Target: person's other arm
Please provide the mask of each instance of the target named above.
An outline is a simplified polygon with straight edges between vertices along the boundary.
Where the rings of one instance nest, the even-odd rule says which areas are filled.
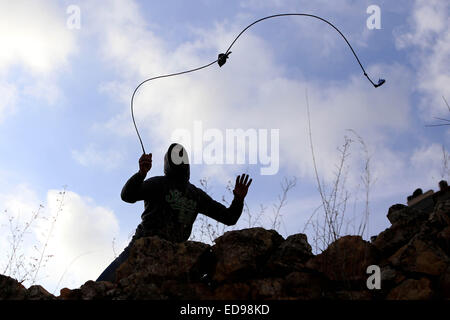
[[[200,198],[199,209],[200,213],[205,215],[229,226],[236,224],[240,217],[241,216],[244,204],[244,199],[248,191],[248,189],[253,179],[248,180],[249,176],[245,174],[236,178],[236,184],[234,190],[233,189],[234,198],[231,204],[228,208],[222,204],[214,200],[202,190],[198,189],[200,193]]]

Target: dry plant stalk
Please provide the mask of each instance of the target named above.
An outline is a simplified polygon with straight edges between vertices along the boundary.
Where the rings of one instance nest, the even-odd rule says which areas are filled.
[[[39,274],[53,256],[46,252],[59,215],[62,211],[64,203],[64,197],[67,190],[65,185],[63,191],[59,192],[60,196],[58,209],[55,215],[51,218],[51,223],[49,228],[44,235],[45,241],[40,247],[38,243],[32,247],[37,251],[38,257],[28,256],[24,253],[23,248],[25,236],[31,233],[31,229],[36,223],[40,219],[49,221],[49,219],[41,214],[44,207],[41,203],[38,209],[32,213],[30,219],[23,224],[20,221],[20,216],[15,217],[11,216],[8,217],[9,224],[10,240],[9,239],[10,247],[9,252],[7,252],[7,262],[3,270],[2,274],[6,275],[15,279],[22,284],[25,283],[32,285],[36,284]]]
[[[344,235],[343,227],[345,222],[349,223],[346,219],[347,204],[351,195],[346,186],[347,179],[349,168],[347,164],[350,153],[351,144],[355,141],[344,135],[344,142],[341,147],[337,149],[339,153],[339,159],[331,186],[327,185],[320,177],[318,171],[316,158],[312,136],[311,121],[308,96],[306,92],[306,101],[308,125],[308,133],[315,178],[319,195],[321,200],[321,205],[314,210],[304,227],[303,232],[305,232],[309,227],[312,228],[313,237],[312,242],[316,253],[321,252],[326,249],[329,245]],[[361,179],[365,190],[364,211],[360,222],[356,229],[356,234],[363,237],[365,232],[368,232],[368,227],[370,212],[370,189],[373,183],[370,167],[370,162],[371,158],[364,140],[353,130],[348,130],[354,135],[361,146],[365,156],[363,172]]]

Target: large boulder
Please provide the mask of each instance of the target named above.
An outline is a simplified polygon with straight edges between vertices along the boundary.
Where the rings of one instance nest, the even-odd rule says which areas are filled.
[[[137,239],[130,248],[130,254],[128,258],[119,268],[116,273],[116,282],[120,282],[124,278],[130,277],[131,285],[138,283],[150,283],[155,282],[159,283],[164,280],[171,279],[187,280],[199,275],[197,270],[199,258],[209,250],[210,246],[200,242],[190,241],[179,243],[173,243],[155,236]]]
[[[20,283],[16,280],[7,276],[1,275],[0,276],[0,300],[22,300],[26,298],[27,294],[27,289]]]
[[[450,226],[448,226],[442,230],[438,233],[436,238],[437,238],[436,242],[444,251],[445,252],[450,253]]]
[[[431,281],[426,278],[422,278],[418,280],[412,279],[408,279],[403,282],[398,286],[391,290],[387,296],[387,300],[429,300],[433,298],[433,291],[431,285]]]
[[[420,273],[433,276],[437,276],[443,273],[447,268],[450,262],[449,257],[438,247],[434,243],[421,238],[422,237],[417,236],[401,248],[387,260],[395,267],[405,272],[414,273]]]
[[[272,275],[278,275],[282,276],[292,272],[301,270],[304,266],[305,262],[309,260],[313,256],[311,247],[307,240],[307,236],[300,233],[288,236],[286,240],[281,243],[268,260],[267,263],[266,272]]]
[[[439,277],[438,282],[438,292],[442,298],[449,300],[450,300],[450,267],[448,267],[446,271]]]
[[[438,201],[431,215],[430,220],[434,220],[444,226],[450,226],[450,199],[446,200],[444,200]]]
[[[210,297],[215,300],[248,300],[251,296],[250,291],[250,286],[247,282],[243,281],[241,282],[223,283],[215,289],[213,295]]]
[[[413,220],[407,221],[400,221],[396,222],[389,228],[380,233],[376,238],[373,244],[380,252],[383,257],[388,257],[398,250],[400,248],[406,244],[419,232],[422,225]]]
[[[405,223],[414,220],[418,221],[423,220],[421,221],[428,219],[429,213],[425,211],[420,210],[399,204],[397,204],[390,207],[387,216],[388,220],[393,224],[400,222]]]
[[[95,282],[95,281],[90,280],[85,283],[78,289],[71,290],[67,288],[60,289],[60,294],[57,298],[60,300],[108,300],[112,299],[115,295],[117,291],[117,285],[113,283],[106,281]]]
[[[359,236],[345,236],[333,242],[324,252],[312,258],[307,262],[306,267],[323,273],[328,279],[350,285],[356,285],[355,289],[365,288],[367,275],[367,267],[377,263],[378,257],[378,252],[372,244],[364,240]]]
[[[264,267],[267,260],[283,241],[283,237],[278,234],[275,230],[268,230],[261,228],[253,228],[234,231],[227,232],[215,240],[215,245],[213,248],[213,252],[216,257],[217,261],[213,278],[215,282],[232,281],[253,277],[264,274]]]
[[[55,296],[50,293],[41,286],[39,285],[35,285],[31,286],[27,289],[18,281],[8,276],[0,275],[0,300],[52,300],[56,299]]]
[[[284,279],[280,278],[265,278],[263,279],[256,279],[249,281],[250,289],[250,299],[254,300],[273,299],[279,299],[279,297],[283,296],[283,289]]]
[[[39,285],[33,285],[28,288],[27,299],[30,300],[52,300],[56,299],[55,296],[48,292],[46,289]]]
[[[287,296],[292,297],[296,299],[303,300],[312,300],[321,299],[325,298],[330,290],[330,285],[328,280],[323,275],[319,273],[309,272],[293,272],[286,276],[285,281],[285,292]]]

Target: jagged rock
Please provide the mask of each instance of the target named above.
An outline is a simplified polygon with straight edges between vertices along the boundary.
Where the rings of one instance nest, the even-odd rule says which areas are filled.
[[[131,282],[129,286],[123,287],[117,290],[114,299],[123,300],[165,300],[169,299],[169,296],[165,295],[160,287],[154,283],[138,282]],[[169,283],[172,280],[168,280]]]
[[[96,300],[107,299],[108,297],[113,295],[113,290],[115,289],[116,285],[110,282],[104,281],[98,282],[88,281],[80,287],[80,298],[83,300]]]
[[[39,285],[34,285],[27,289],[20,283],[16,280],[8,276],[0,275],[0,300],[52,300],[56,299],[55,296],[50,293],[41,286]]]
[[[288,296],[295,297],[296,299],[307,300],[311,300],[320,299],[326,296],[326,294],[329,289],[329,281],[323,276],[317,273],[303,272],[293,272],[286,276],[285,285],[285,291]]]
[[[80,289],[74,289],[72,290],[68,288],[63,288],[60,290],[60,294],[57,298],[60,300],[81,300],[81,294]]]
[[[388,257],[398,250],[401,247],[408,243],[419,231],[422,225],[416,221],[408,220],[410,221],[400,221],[396,222],[389,228],[380,233],[372,244],[381,252],[384,257]]]
[[[445,299],[450,300],[450,267],[448,267],[446,271],[441,275],[438,281],[438,287],[439,293],[442,298],[447,298]]]
[[[131,275],[135,275],[134,279],[138,282],[158,282],[169,279],[189,279],[195,270],[193,270],[196,265],[197,261],[210,246],[200,242],[189,241],[181,243],[173,243],[155,236],[136,240],[130,249],[130,256],[118,269],[116,275],[116,281],[119,281]]]
[[[355,282],[364,287],[367,276],[366,271],[368,266],[376,263],[378,254],[374,246],[370,243],[364,240],[359,236],[345,236],[332,243],[327,249],[320,254],[312,258],[307,262],[306,267],[319,271],[326,275],[328,279],[348,283]]]
[[[421,278],[420,280],[410,279],[405,280],[398,286],[391,290],[387,297],[388,300],[428,300],[433,298],[433,291],[431,287],[431,281],[426,278]]]
[[[442,250],[433,244],[417,237],[416,237],[400,249],[392,256],[388,259],[392,264],[394,266],[406,272],[415,273],[421,273],[429,275],[438,276],[444,272],[449,264],[449,259]]]
[[[397,211],[407,208],[407,206],[403,204],[395,204],[391,206],[388,210],[388,216],[392,215],[395,211]]]
[[[437,234],[437,243],[444,251],[445,252],[450,253],[450,226],[449,226],[445,228]]]
[[[386,285],[390,286],[397,285],[405,279],[405,276],[401,273],[389,265],[386,266],[382,267],[381,268],[381,281],[384,288]]]
[[[412,220],[424,220],[428,219],[429,213],[424,211],[405,206],[396,204],[398,205],[391,206],[388,212],[387,217],[389,221],[393,224],[398,223],[396,222],[404,223],[408,222]]]
[[[390,207],[387,217],[392,224],[391,227],[380,233],[373,242],[374,245],[379,251],[385,259],[390,256],[407,243],[420,232],[424,225],[430,217],[430,213],[405,206],[400,204],[397,204]]]
[[[343,300],[372,300],[373,296],[372,292],[367,290],[363,291],[347,290],[349,291],[337,291],[334,295],[334,299]]]
[[[441,224],[445,226],[450,226],[450,200],[440,200],[442,201],[438,201],[430,217],[430,220],[435,220]]]
[[[217,300],[246,300],[250,299],[250,287],[247,283],[243,282],[235,282],[233,283],[224,283],[215,289],[213,294],[212,299]]]
[[[443,190],[432,199],[437,203],[434,208],[421,211],[402,205],[394,205],[389,210],[388,216],[392,226],[373,238],[372,243],[365,241],[359,236],[345,236],[335,241],[321,254],[314,256],[304,234],[291,235],[285,240],[276,231],[254,228],[227,232],[216,240],[213,246],[198,242],[173,243],[156,237],[140,238],[130,248],[130,256],[119,268],[114,282],[100,282],[88,281],[77,289],[61,289],[59,300],[130,299],[176,299],[201,300],[224,299],[228,300],[269,299],[288,299],[305,300],[318,299],[351,300],[386,299],[398,300],[433,299],[450,299],[450,208],[449,191]],[[14,279],[0,275],[0,299],[56,299],[41,286],[33,286],[28,289]],[[369,276],[366,272],[369,265],[378,265],[381,269],[381,290],[369,290],[365,284]]]
[[[282,295],[283,291],[283,286],[284,280],[280,278],[266,278],[264,279],[258,279],[249,281],[250,289],[250,298],[254,300],[269,299],[276,299]]]
[[[163,283],[161,287],[161,292],[169,299],[194,300],[204,299],[208,299],[212,295],[212,291],[210,287],[203,283],[195,282],[190,283],[175,281],[177,280],[168,280]]]
[[[168,297],[164,295],[161,291],[160,287],[154,283],[150,281],[142,281],[144,274],[139,272],[135,272],[115,283],[116,287],[110,291],[111,299],[121,300],[128,299],[149,299],[156,300],[167,299]]]
[[[50,293],[41,286],[39,285],[33,285],[28,288],[27,297],[28,300],[54,300],[55,296]]]
[[[0,300],[21,300],[26,299],[27,293],[27,289],[21,284],[16,280],[9,277],[8,276],[0,275]]]
[[[274,252],[267,262],[267,273],[274,275],[285,275],[289,273],[303,268],[306,261],[313,256],[311,247],[308,242],[306,234],[295,234],[288,237]]]
[[[215,240],[215,245],[212,250],[217,258],[217,262],[213,278],[213,280],[219,282],[250,277],[263,273],[263,267],[266,261],[278,246],[282,243],[283,239],[275,230],[266,230],[262,228],[252,228],[235,231],[231,231],[227,232]]]

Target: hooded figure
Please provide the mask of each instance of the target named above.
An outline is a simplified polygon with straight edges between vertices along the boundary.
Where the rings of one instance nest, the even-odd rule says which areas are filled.
[[[191,233],[192,226],[199,212],[227,225],[234,225],[240,217],[243,207],[243,202],[233,201],[229,208],[214,200],[203,191],[189,182],[190,174],[190,168],[187,154],[184,148],[179,144],[173,143],[169,148],[164,157],[164,176],[154,176],[144,181],[143,176],[137,173],[130,178],[122,189],[121,197],[124,202],[133,203],[140,200],[144,200],[144,211],[141,216],[142,220],[135,233],[133,241],[141,237],[155,235],[173,242],[182,242],[188,240]]]
[[[242,197],[235,197],[231,204],[228,208],[213,199],[203,191],[189,182],[190,174],[189,160],[185,149],[179,144],[173,143],[169,148],[164,157],[164,176],[155,176],[144,180],[146,175],[139,172],[135,174],[127,181],[122,190],[121,197],[124,202],[133,203],[144,200],[144,211],[141,216],[142,220],[138,226],[129,246],[124,251],[102,274],[96,281],[113,281],[115,276],[115,270],[128,256],[128,249],[134,241],[142,237],[155,236],[174,242],[182,242],[188,240],[191,233],[193,224],[198,214],[201,213],[207,216],[227,225],[232,225],[236,224],[242,212],[244,202]],[[235,185],[238,186],[238,178]],[[251,180],[246,187],[250,186]]]

